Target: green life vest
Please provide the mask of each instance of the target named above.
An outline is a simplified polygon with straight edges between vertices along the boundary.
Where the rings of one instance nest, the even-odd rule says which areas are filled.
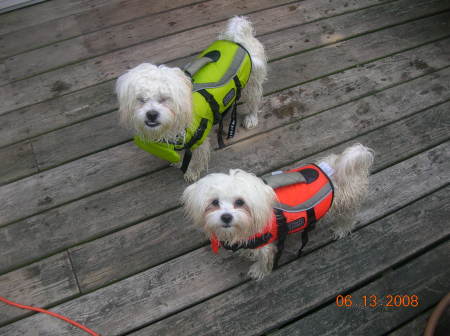
[[[185,151],[181,170],[185,172],[189,163],[193,150],[200,146],[205,140],[214,124],[221,122],[224,113],[233,108],[235,114],[236,103],[240,96],[240,91],[247,84],[251,70],[251,59],[248,52],[240,45],[231,41],[223,40],[217,40],[206,49],[192,62],[184,68],[185,73],[191,77],[193,85],[193,104],[194,114],[192,123],[186,130],[184,138],[176,142],[152,142],[144,139],[139,136],[134,137],[135,144],[142,149],[158,157],[173,163],[181,161],[180,151]],[[220,146],[221,138],[218,138]]]

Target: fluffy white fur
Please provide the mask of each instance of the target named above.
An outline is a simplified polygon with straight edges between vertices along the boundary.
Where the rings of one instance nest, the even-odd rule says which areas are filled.
[[[192,99],[192,85],[189,77],[180,68],[172,68],[162,65],[158,66],[147,63],[143,63],[123,74],[117,81],[116,88],[119,104],[120,123],[149,141],[166,141],[175,140],[183,137],[186,129],[191,124],[193,112]],[[233,41],[242,44],[250,54],[252,62],[252,72],[246,87],[242,91],[243,100],[247,103],[240,111],[246,115],[243,123],[246,128],[251,128],[257,126],[262,96],[262,86],[267,74],[267,63],[263,45],[255,38],[251,23],[245,17],[235,17],[229,20],[226,31],[220,34],[219,38]],[[185,180],[194,181],[200,177],[200,173],[207,169],[210,151],[210,142],[207,140],[193,152],[191,163],[185,175]]]
[[[187,215],[204,230],[209,238],[214,233],[219,240],[232,244],[246,241],[256,233],[261,232],[264,227],[271,219],[276,195],[272,188],[268,186],[260,179],[254,175],[235,168],[227,174],[211,174],[206,176],[190,186],[184,191],[182,199]],[[327,163],[335,172],[331,177],[335,191],[333,204],[327,215],[331,217],[334,222],[334,228],[335,236],[340,238],[351,232],[353,224],[353,218],[366,194],[368,187],[368,178],[374,155],[372,151],[359,143],[346,149],[339,155],[332,154],[319,161]],[[249,270],[249,276],[259,280],[271,272],[277,248],[274,243],[255,250],[243,250],[243,254],[256,261]]]

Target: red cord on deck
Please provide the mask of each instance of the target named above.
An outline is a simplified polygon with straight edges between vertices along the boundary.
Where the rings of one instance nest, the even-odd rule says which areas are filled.
[[[6,299],[6,298],[0,296],[0,301],[12,306],[23,309],[35,311],[42,313],[44,313],[54,317],[58,318],[71,324],[88,333],[93,336],[100,336],[100,334],[96,333],[88,328],[68,318],[53,312],[40,308],[19,304]]]

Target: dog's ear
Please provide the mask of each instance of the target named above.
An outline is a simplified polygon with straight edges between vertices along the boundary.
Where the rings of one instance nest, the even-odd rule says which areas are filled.
[[[190,123],[193,114],[192,107],[192,84],[191,80],[181,69],[177,68],[170,68],[172,75],[176,78],[176,82],[180,84],[173,88],[172,96],[174,100],[179,117],[184,117],[186,123]]]
[[[197,224],[200,224],[201,218],[203,214],[202,207],[201,195],[199,195],[198,190],[198,184],[194,183],[187,187],[184,191],[182,195],[181,199],[184,209],[185,214],[192,220]]]
[[[230,176],[234,177],[236,183],[245,188],[247,192],[245,199],[247,201],[251,215],[254,221],[255,227],[258,231],[262,229],[265,226],[272,215],[274,202],[276,201],[276,194],[272,188],[264,183],[262,179],[251,173],[249,173],[239,169],[232,169],[230,172]]]
[[[119,108],[119,117],[122,124],[126,126],[129,120],[128,119],[132,117],[132,112],[134,109],[135,100],[136,100],[134,92],[134,88],[131,82],[132,75],[129,71],[121,75],[118,79],[117,78],[115,89],[118,100]]]

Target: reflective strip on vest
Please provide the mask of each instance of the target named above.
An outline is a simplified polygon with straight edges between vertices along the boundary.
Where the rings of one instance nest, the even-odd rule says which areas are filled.
[[[248,54],[245,49],[244,49],[238,45],[238,48],[231,64],[228,69],[223,76],[218,82],[200,83],[195,83],[195,74],[194,77],[193,92],[200,91],[198,90],[216,88],[223,86],[232,80],[236,73],[237,73],[243,62],[245,57],[249,55]],[[245,85],[247,81],[246,80],[243,84],[241,80],[242,86],[246,86]]]
[[[333,192],[333,190],[330,184],[331,183],[328,183],[322,187],[314,196],[306,201],[295,206],[291,206],[284,204],[280,203],[276,203],[275,207],[273,208],[279,209],[283,211],[290,212],[298,212],[305,211],[311,208],[312,208],[319,203],[324,199],[331,193]]]

